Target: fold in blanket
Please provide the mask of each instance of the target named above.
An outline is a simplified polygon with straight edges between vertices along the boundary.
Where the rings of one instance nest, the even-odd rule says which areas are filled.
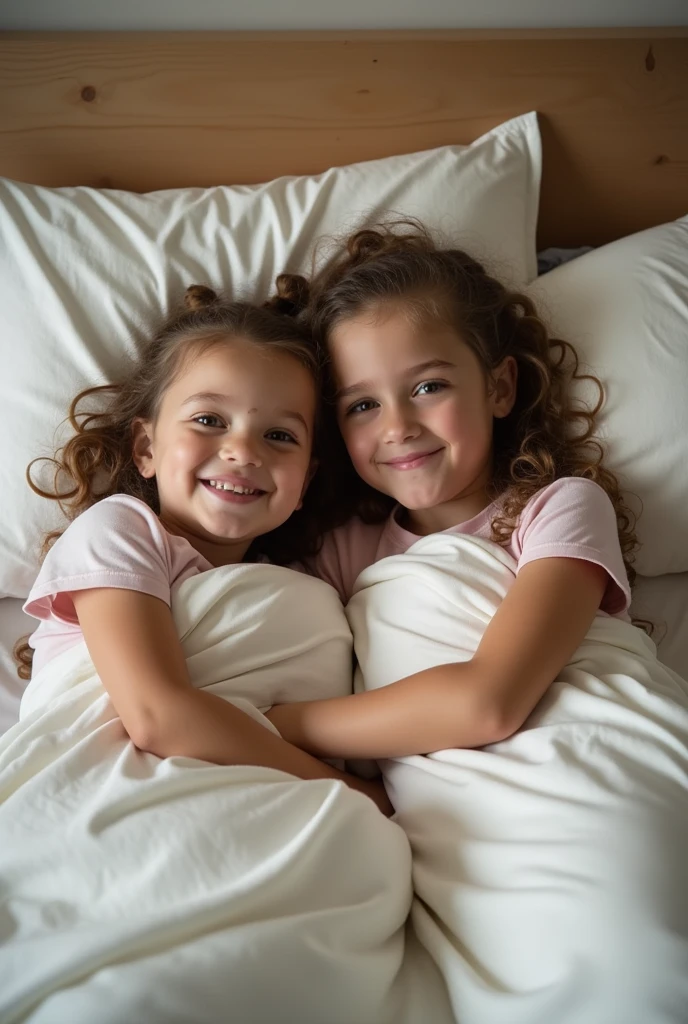
[[[657,661],[653,642],[631,624],[600,614],[572,660],[516,736],[483,750],[443,750],[426,757],[406,757],[382,763],[388,790],[412,846],[414,887],[413,926],[445,977],[456,1020],[463,1024],[686,1024],[688,1004],[688,687]],[[363,572],[347,609],[359,662],[356,687],[376,688],[433,665],[470,659],[515,577],[516,562],[496,544],[460,535],[433,535],[419,541],[404,554],[382,560]]]

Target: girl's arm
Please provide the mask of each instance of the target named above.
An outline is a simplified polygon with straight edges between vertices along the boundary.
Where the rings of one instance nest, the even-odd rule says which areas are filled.
[[[303,779],[331,778],[341,780],[375,800],[384,814],[393,812],[381,783],[357,779],[325,764],[282,739],[224,699],[194,687],[190,684],[186,663],[169,607],[160,599],[135,591],[106,588],[75,591],[71,595],[93,664],[130,738],[137,747],[161,757],[186,756],[224,765],[247,764],[275,768]]]
[[[286,739],[320,757],[381,758],[427,753],[451,747],[477,747],[503,740],[518,730],[585,637],[602,600],[607,583],[607,571],[592,562],[567,558],[542,558],[525,565],[491,621],[473,658],[467,662],[444,665],[422,671],[385,687],[347,697],[275,707],[267,714]]]

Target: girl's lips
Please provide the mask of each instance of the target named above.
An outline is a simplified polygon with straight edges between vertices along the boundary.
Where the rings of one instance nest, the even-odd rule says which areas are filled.
[[[206,490],[215,496],[221,501],[228,503],[245,505],[256,501],[263,497],[266,492],[259,490],[252,494],[240,494],[230,490],[225,490],[214,487],[207,481],[201,480],[200,482]]]
[[[443,449],[439,448],[426,452],[416,453],[383,462],[382,464],[396,470],[408,470],[418,468],[426,463],[430,458],[439,453]]]

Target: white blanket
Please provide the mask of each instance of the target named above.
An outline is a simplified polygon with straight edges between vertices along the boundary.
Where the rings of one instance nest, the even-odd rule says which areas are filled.
[[[639,630],[621,620],[599,615],[580,649],[516,736],[484,750],[456,749],[384,762],[383,771],[398,820],[411,840],[414,864],[413,926],[446,978],[456,1019],[461,1024],[684,1024],[688,1019],[688,702],[685,683],[656,661],[653,643]],[[406,554],[381,561],[363,572],[347,610],[359,663],[357,685],[375,689],[429,666],[470,658],[515,576],[514,560],[496,545],[460,535],[434,535],[417,542]]]
[[[82,645],[59,656],[32,681],[25,694],[20,723],[0,740],[0,1021],[51,1024],[213,1024],[231,1020],[241,1024],[380,1024],[424,1018],[409,1008],[425,983],[442,990],[431,962],[412,957],[403,973],[404,927],[411,900],[409,845],[401,828],[384,818],[370,800],[335,781],[303,782],[279,771],[250,767],[220,767],[182,757],[162,760],[139,751],[129,741]],[[351,689],[351,637],[339,600],[330,586],[286,569],[258,565],[228,567],[194,577],[181,585],[173,609],[194,685],[226,697],[271,727],[260,711],[273,703],[339,695]]]

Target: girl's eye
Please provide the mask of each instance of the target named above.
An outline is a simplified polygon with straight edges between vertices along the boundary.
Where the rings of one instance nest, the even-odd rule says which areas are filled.
[[[424,395],[435,394],[445,389],[447,385],[443,382],[439,381],[428,381],[420,384],[413,393],[414,397],[418,395]]]
[[[376,407],[377,403],[373,400],[365,399],[367,400],[362,400],[353,405],[346,411],[346,415],[349,416],[367,412]]]
[[[287,431],[277,429],[268,432],[265,437],[270,440],[282,443],[287,443],[298,444],[297,439]]]
[[[203,414],[193,417],[193,422],[205,427],[216,428],[223,427],[224,425],[223,421],[218,416],[211,414]]]

